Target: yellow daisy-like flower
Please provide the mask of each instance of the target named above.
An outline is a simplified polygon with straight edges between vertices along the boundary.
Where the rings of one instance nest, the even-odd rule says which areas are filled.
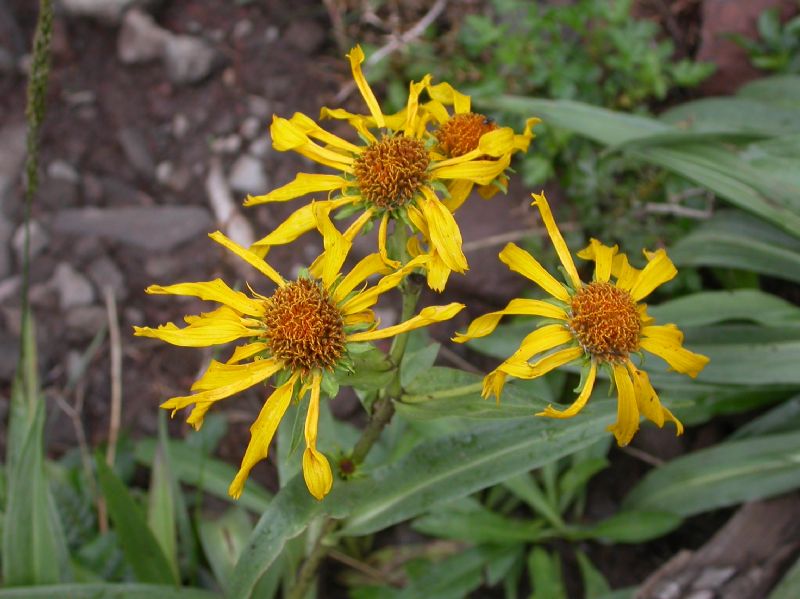
[[[435,151],[442,154],[443,158],[448,158],[469,156],[486,159],[480,152],[480,140],[483,136],[500,128],[494,120],[480,113],[472,112],[470,97],[455,90],[450,84],[445,82],[435,85],[428,85],[427,91],[432,100],[421,105],[422,110],[430,115],[436,126],[433,133],[436,142]],[[445,204],[454,212],[467,198],[476,183],[466,179],[458,179],[448,182],[449,197],[445,199]],[[533,137],[532,127],[542,121],[538,118],[528,118],[522,134],[514,134],[510,154],[520,151],[526,152]],[[507,179],[506,173],[501,173],[491,184],[478,186],[478,193],[487,200],[492,197],[501,189],[505,190]],[[448,110],[448,106],[452,106],[452,115]]]
[[[430,75],[411,85],[406,108],[394,115],[384,115],[361,70],[364,54],[358,45],[348,55],[354,79],[369,109],[370,116],[353,114],[341,109],[322,108],[321,117],[346,120],[357,132],[363,143],[354,144],[326,131],[306,115],[297,112],[289,119],[274,117],[270,130],[274,148],[279,151],[294,151],[318,163],[336,170],[337,174],[315,174],[299,173],[293,181],[264,195],[247,197],[245,206],[285,201],[320,192],[328,193],[328,199],[320,203],[340,214],[361,213],[352,226],[354,236],[373,220],[380,220],[377,249],[388,265],[399,266],[387,255],[386,242],[390,220],[407,222],[421,235],[429,249],[423,251],[419,242],[412,239],[410,249],[414,254],[427,254],[428,286],[441,291],[451,271],[464,273],[469,266],[461,248],[462,242],[459,228],[451,212],[437,196],[436,188],[444,189],[448,182],[465,181],[471,184],[488,185],[506,170],[518,141],[510,128],[498,128],[479,137],[477,150],[458,156],[445,157],[429,148],[430,133],[425,129],[431,114],[420,109],[419,94],[430,85]],[[271,233],[251,246],[254,253],[264,257],[271,246],[288,243],[315,227],[311,205],[306,205],[297,210]]]
[[[171,323],[154,328],[134,326],[136,336],[157,338],[177,346],[204,347],[244,340],[225,363],[212,361],[206,372],[192,387],[193,394],[171,398],[160,406],[175,411],[194,404],[187,421],[199,430],[205,415],[214,403],[276,376],[278,385],[267,399],[251,428],[251,437],[238,472],[229,488],[230,495],[238,499],[251,469],[267,456],[270,443],[292,398],[302,399],[310,392],[305,428],[306,447],[302,461],[304,478],[311,495],[320,500],[331,490],[333,480],[329,461],[316,447],[319,406],[323,376],[339,365],[347,365],[350,344],[386,338],[451,318],[465,307],[458,303],[424,308],[419,314],[397,325],[379,329],[372,308],[381,294],[397,286],[410,271],[420,265],[420,260],[383,277],[373,286],[366,286],[365,280],[373,274],[385,274],[388,270],[378,253],[365,257],[344,277],[339,273],[349,246],[341,237],[326,237],[328,252],[310,268],[310,274],[289,282],[261,258],[230,240],[218,231],[210,237],[243,259],[276,284],[276,289],[270,297],[233,290],[221,280],[148,287],[147,293],[192,296],[219,303],[220,307],[210,312],[184,318],[188,326],[181,328]],[[333,227],[323,211],[317,215],[325,234]]]
[[[499,399],[507,376],[525,379],[536,378],[558,367],[574,361],[584,361],[582,386],[576,401],[563,411],[548,407],[537,415],[556,418],[568,418],[576,415],[588,401],[594,385],[598,367],[608,368],[618,393],[617,423],[609,427],[620,446],[627,445],[639,428],[640,413],[660,427],[668,420],[675,423],[679,435],[684,427],[671,412],[661,404],[646,372],[635,365],[630,356],[645,350],[663,358],[673,370],[695,378],[710,359],[682,348],[683,334],[674,324],[656,325],[641,301],[660,285],[672,279],[678,273],[664,250],[644,253],[649,263],[641,270],[631,267],[625,255],[618,252],[617,246],[608,247],[594,239],[578,256],[595,262],[594,280],[588,284],[581,281],[568,248],[556,225],[545,196],[533,194],[534,200],[566,274],[566,285],[553,277],[531,255],[510,242],[498,256],[512,270],[521,274],[538,285],[551,296],[553,300],[514,299],[502,310],[479,317],[470,324],[466,333],[457,335],[453,341],[460,342],[489,335],[497,326],[504,315],[530,315],[553,320],[529,334],[515,353],[483,379],[483,396],[495,395]]]

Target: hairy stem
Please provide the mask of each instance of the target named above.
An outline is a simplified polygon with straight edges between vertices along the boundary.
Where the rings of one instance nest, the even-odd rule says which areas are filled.
[[[398,400],[402,394],[401,379],[401,363],[408,344],[408,332],[395,337],[390,353],[390,359],[395,369],[395,374],[384,395],[375,402],[369,422],[354,446],[350,456],[354,466],[358,466],[364,461],[385,427],[391,420],[395,412],[394,401]],[[321,562],[333,547],[324,543],[325,538],[337,529],[338,521],[327,518],[321,529],[314,546],[300,569],[294,586],[288,594],[288,599],[303,599],[314,580]],[[416,308],[423,284],[412,274],[403,283],[400,288],[403,297],[402,304],[401,322],[411,318]]]

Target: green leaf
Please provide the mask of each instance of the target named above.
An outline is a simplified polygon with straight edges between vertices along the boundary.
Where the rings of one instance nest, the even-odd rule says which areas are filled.
[[[20,364],[12,383],[7,434],[5,507],[2,535],[2,568],[4,583],[9,586],[44,584],[58,582],[66,578],[69,572],[67,546],[62,527],[45,474],[43,450],[43,431],[45,415],[45,403],[40,394],[37,369],[35,336],[32,318],[27,311],[23,316]]]
[[[800,240],[787,237],[782,231],[763,222],[743,214],[720,213],[677,242],[670,250],[670,257],[677,266],[710,266],[725,267],[748,270],[795,282],[800,282]]]
[[[728,437],[728,441],[761,436],[769,434],[789,432],[800,429],[800,395],[796,395],[740,427],[735,433]]]
[[[734,343],[707,345],[693,343],[687,344],[691,350],[709,357],[710,361],[697,378],[701,382],[734,385],[799,385],[800,381],[800,341],[778,341],[759,343]],[[648,362],[654,362],[660,359],[648,355]],[[725,327],[719,327],[720,334],[725,334]]]
[[[140,581],[148,583],[178,583],[165,556],[139,508],[124,485],[99,455],[96,462],[99,483],[108,508],[108,512],[113,523],[127,561]]]
[[[174,487],[171,473],[166,426],[166,415],[162,410],[159,414],[158,435],[158,443],[151,470],[151,481],[149,496],[147,518],[148,525],[168,561],[176,581],[179,577],[177,558],[176,509],[174,493]]]
[[[542,521],[524,520],[502,516],[487,509],[473,499],[462,498],[444,505],[413,521],[411,527],[420,532],[435,537],[467,541],[473,543],[511,544],[541,540],[544,527]]]
[[[250,518],[245,510],[239,507],[230,508],[219,518],[202,517],[197,519],[198,532],[201,543],[209,564],[213,571],[216,579],[224,590],[228,589],[234,567],[241,554],[243,549],[252,530],[252,524]]]
[[[563,473],[558,482],[560,506],[561,511],[566,509],[572,499],[585,489],[592,477],[609,466],[609,461],[603,457],[598,458],[587,458],[576,463],[569,468]]]
[[[743,98],[748,98],[790,107],[800,108],[800,76],[794,75],[783,75],[758,79],[743,86],[738,90],[737,95]]]
[[[748,289],[730,291],[707,291],[686,296],[663,303],[657,306],[648,306],[648,310],[658,323],[678,323],[681,328],[706,325],[728,321],[750,321],[769,326],[800,326],[800,308],[776,296],[758,290]]]
[[[31,587],[16,589],[0,589],[0,599],[49,599],[58,598],[81,599],[221,599],[220,595],[205,590],[190,588],[180,588],[173,585],[160,585],[129,583],[91,583],[89,584],[67,584]]]
[[[576,550],[575,554],[581,576],[585,599],[599,599],[611,591],[610,586],[603,574],[599,571],[585,554],[581,550]]]
[[[550,554],[540,546],[535,546],[531,551],[528,558],[529,573],[533,590],[532,599],[566,599],[567,595],[561,572],[561,562],[557,553]]]
[[[537,513],[548,521],[557,529],[563,529],[565,525],[558,511],[555,506],[551,505],[544,493],[537,483],[535,478],[529,473],[524,473],[518,476],[512,477],[501,483],[517,497],[523,501]]]
[[[640,543],[660,537],[672,531],[682,523],[682,518],[672,512],[625,510],[595,524],[579,528],[571,537],[575,539],[595,539],[609,542],[624,543]]]
[[[624,510],[653,511],[669,511],[684,517],[719,508],[776,495],[796,488],[800,475],[800,432],[779,434],[724,443],[680,457],[650,472],[636,485],[623,502]]]
[[[661,115],[660,119],[670,124],[686,126],[695,131],[727,131],[750,132],[773,136],[777,136],[800,132],[800,110],[790,107],[783,107],[773,103],[747,97],[724,97],[722,98],[706,98],[685,103],[671,109]]]
[[[207,457],[201,452],[182,441],[170,441],[168,445],[173,475],[183,482],[198,487],[204,491],[219,498],[233,502],[228,494],[227,490],[237,471],[236,468],[222,461]],[[270,495],[264,488],[251,479],[237,503],[259,513],[264,511],[269,503]],[[152,464],[156,450],[156,441],[152,439],[144,439],[137,443],[135,449],[135,460],[146,467]]]
[[[296,476],[278,493],[260,519],[234,572],[231,596],[239,598],[249,597],[256,581],[277,557],[287,541],[302,533],[310,521],[322,512],[339,519],[350,516],[338,533],[344,535],[361,535],[384,529],[395,523],[411,518],[437,506],[495,484],[517,474],[533,469],[591,444],[607,434],[606,428],[615,418],[614,402],[600,400],[586,407],[580,417],[568,422],[556,422],[533,417],[492,422],[470,423],[438,438],[424,440],[395,462],[374,468],[369,477],[345,481],[335,480],[332,492],[321,502],[317,502],[309,495],[301,476]]]
[[[390,596],[395,599],[416,599],[422,597],[434,599],[462,599],[480,586],[483,581],[483,572],[488,562],[498,554],[504,552],[504,548],[484,547],[477,547],[455,554],[437,562],[428,562],[410,572],[408,585],[402,590]],[[381,597],[387,596],[383,593]]]
[[[800,596],[800,560],[798,560],[790,570],[786,574],[780,582],[773,590],[768,599],[795,599]]]
[[[407,388],[419,375],[424,373],[432,367],[435,361],[441,346],[437,343],[432,343],[415,351],[407,353],[403,358],[401,372],[401,384],[403,388]]]

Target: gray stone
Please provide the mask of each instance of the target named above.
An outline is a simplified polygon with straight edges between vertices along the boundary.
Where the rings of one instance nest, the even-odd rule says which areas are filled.
[[[164,55],[167,42],[171,35],[168,31],[160,27],[150,15],[138,9],[132,9],[125,14],[117,40],[117,54],[121,62],[128,64],[138,64],[153,61],[160,58]]]
[[[48,178],[77,184],[80,180],[80,177],[76,169],[69,163],[63,160],[55,160],[47,166],[47,174]]]
[[[52,230],[62,233],[100,236],[126,244],[153,251],[163,251],[172,249],[197,236],[206,234],[213,226],[213,222],[208,211],[204,208],[192,206],[142,206],[99,209],[95,208],[67,209],[55,212],[52,222]]]
[[[252,140],[262,132],[262,129],[266,134],[267,127],[262,124],[262,120],[254,115],[245,119],[240,126],[239,131],[241,136],[248,140]]]
[[[49,209],[55,209],[73,206],[78,202],[79,190],[79,185],[64,178],[53,178],[47,175],[40,183],[36,199]]]
[[[26,155],[26,136],[27,128],[24,121],[15,121],[7,124],[0,129],[0,210],[6,203],[6,197],[9,192],[18,182]]]
[[[128,161],[138,173],[149,179],[153,177],[155,169],[155,164],[145,139],[141,132],[137,129],[131,128],[123,128],[118,133],[117,138],[121,146]]]
[[[21,287],[21,281],[22,283],[21,275],[15,275],[0,281],[0,304],[5,304],[18,295]]]
[[[30,241],[30,259],[32,260],[42,253],[49,243],[49,236],[40,223],[36,220],[31,219],[29,223]],[[23,222],[18,227],[14,234],[12,243],[16,258],[18,263],[21,264],[23,260],[23,256],[25,240],[25,226]]]
[[[111,177],[103,177],[100,181],[102,191],[101,196],[108,205],[126,206],[146,204],[153,201],[149,196],[135,187],[122,180]]]
[[[13,231],[13,226],[0,215],[0,281],[6,278],[11,273],[12,263],[11,259],[10,242]]]
[[[187,134],[190,128],[190,122],[188,118],[182,113],[178,113],[173,117],[172,128],[172,133],[175,138],[180,140]]]
[[[262,119],[265,119],[273,113],[273,107],[271,102],[262,96],[252,95],[247,96],[247,104],[248,110],[252,115]]]
[[[104,295],[104,288],[110,287],[117,301],[122,301],[127,297],[128,291],[124,276],[112,259],[104,255],[95,259],[88,265],[87,274],[100,294]]]
[[[74,307],[91,305],[95,298],[95,293],[90,283],[87,278],[77,271],[69,264],[69,263],[63,262],[57,265],[53,275],[52,282],[59,296],[59,302],[60,306],[64,311]]]
[[[91,339],[107,324],[107,314],[105,308],[98,306],[81,306],[70,309],[66,312],[65,321],[68,337],[74,341],[79,341]]]
[[[90,17],[109,24],[118,24],[127,10],[133,6],[153,7],[157,6],[161,0],[61,0],[61,6],[68,15],[80,17]]]
[[[184,191],[191,181],[191,175],[188,169],[184,167],[176,168],[170,161],[165,161],[158,164],[156,168],[156,179],[162,185],[174,191]]]
[[[260,160],[252,156],[246,154],[239,157],[233,164],[229,178],[229,183],[232,189],[239,192],[255,194],[259,193],[263,193],[267,190],[268,184],[265,171]]]
[[[254,29],[254,25],[252,21],[248,19],[243,19],[236,22],[233,29],[232,35],[234,40],[238,40],[244,38],[248,36],[252,33]]]
[[[308,19],[293,19],[287,29],[283,34],[283,38],[288,45],[305,54],[311,55],[321,48],[327,38],[327,32],[318,22]]]
[[[221,57],[217,51],[209,44],[200,38],[182,35],[169,37],[165,46],[164,61],[169,79],[175,84],[184,85],[197,83],[208,77],[214,69],[222,64]]]
[[[215,138],[211,143],[211,151],[218,154],[232,154],[238,152],[242,144],[242,140],[240,136],[236,134],[231,134]]]
[[[248,151],[250,154],[259,158],[264,158],[272,152],[272,145],[271,140],[266,134],[254,140],[249,146]]]

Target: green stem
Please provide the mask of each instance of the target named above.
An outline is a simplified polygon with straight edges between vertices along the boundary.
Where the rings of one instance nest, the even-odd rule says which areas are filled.
[[[384,394],[374,403],[370,420],[352,450],[350,456],[354,466],[359,466],[364,461],[385,427],[391,420],[395,412],[394,402],[400,399],[402,394],[401,375],[401,365],[408,343],[409,333],[402,333],[394,338],[389,357],[395,371],[394,375]],[[339,524],[337,520],[329,518],[323,524],[314,546],[299,571],[294,585],[288,594],[287,599],[303,599],[314,580],[321,562],[333,547],[324,543],[325,538],[335,531]],[[404,280],[400,287],[402,295],[402,308],[400,322],[404,322],[414,315],[423,285],[412,275]],[[407,233],[404,226],[397,222],[396,234],[403,244]]]

